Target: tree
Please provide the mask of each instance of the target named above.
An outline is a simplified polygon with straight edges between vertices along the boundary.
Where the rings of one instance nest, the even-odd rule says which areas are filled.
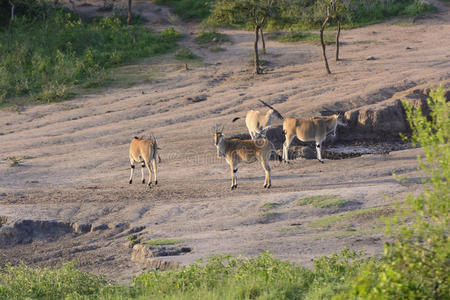
[[[128,0],[128,9],[127,24],[128,26],[131,25],[132,13],[131,9],[132,7],[132,0]]]
[[[256,74],[261,74],[262,70],[260,66],[259,54],[258,49],[259,35],[260,33],[263,40],[263,47],[265,52],[265,44],[263,36],[262,29],[267,20],[275,14],[280,4],[281,0],[218,0],[213,9],[210,19],[212,23],[224,25],[252,25],[254,32],[254,43],[253,47],[254,57],[254,70]]]
[[[322,52],[324,60],[325,67],[328,74],[332,74],[329,68],[328,61],[326,55],[326,48],[323,37],[323,33],[326,26],[331,19],[337,20],[338,29],[336,37],[336,49],[335,60],[338,61],[339,59],[339,42],[341,27],[341,16],[346,8],[342,1],[343,0],[319,0],[322,2],[318,4],[322,5],[322,9],[325,9],[327,13],[327,17],[322,24],[320,31],[320,35],[322,48]]]

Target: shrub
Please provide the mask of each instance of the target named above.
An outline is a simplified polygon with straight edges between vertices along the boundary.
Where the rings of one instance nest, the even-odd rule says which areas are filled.
[[[210,12],[210,6],[215,0],[151,0],[155,3],[159,4],[168,5],[172,7],[174,12],[185,20],[202,20],[209,16]]]
[[[199,44],[220,44],[231,41],[227,35],[215,32],[202,32],[196,36],[195,41]]]
[[[106,281],[101,277],[76,269],[74,263],[67,263],[57,268],[32,268],[22,264],[18,266],[14,266],[8,265],[0,270],[0,299],[7,299],[42,298],[49,299],[61,299],[71,295],[74,297],[87,296],[98,294],[101,288],[106,285]]]
[[[383,298],[390,299],[443,299],[448,298],[450,266],[450,245],[448,241],[449,223],[450,177],[450,104],[445,97],[445,91],[442,87],[430,92],[428,103],[431,112],[429,116],[425,116],[420,109],[414,109],[409,103],[403,102],[412,133],[411,139],[414,145],[423,147],[426,156],[419,158],[420,167],[426,178],[425,192],[416,197],[409,195],[403,203],[399,203],[400,208],[394,216],[388,220],[388,233],[392,235],[394,241],[385,245],[383,261],[379,266],[372,265],[363,271],[350,293],[339,298],[345,298],[357,296],[365,298],[376,299]]]
[[[64,9],[49,9],[49,14],[46,19],[34,19],[25,15],[17,16],[10,31],[0,31],[0,81],[0,101],[7,105],[13,97],[30,97],[33,102],[48,102],[57,101],[71,96],[71,88],[75,85],[94,82],[94,86],[99,85],[106,69],[140,58],[168,52],[175,48],[176,42],[181,36],[171,28],[156,35],[142,26],[126,26],[116,17],[96,19],[91,23],[80,23],[77,16]]]

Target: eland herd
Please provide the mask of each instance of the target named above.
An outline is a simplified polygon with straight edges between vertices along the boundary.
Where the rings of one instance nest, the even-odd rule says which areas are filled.
[[[337,125],[346,125],[339,120],[340,115],[336,114],[326,117],[315,117],[307,119],[285,118],[273,107],[261,100],[258,100],[269,109],[265,114],[255,110],[248,111],[245,120],[251,139],[227,138],[223,135],[224,126],[215,125],[214,130],[214,142],[217,149],[217,153],[218,157],[224,157],[230,167],[232,183],[231,190],[237,189],[237,178],[238,164],[242,162],[249,163],[260,161],[265,172],[264,188],[270,189],[271,185],[271,170],[268,162],[273,154],[281,161],[289,162],[288,152],[290,145],[295,137],[304,142],[315,142],[317,158],[322,164],[321,146],[329,134],[336,135],[336,131]],[[129,182],[131,184],[134,170],[136,162],[141,163],[142,183],[145,183],[144,168],[147,168],[149,174],[148,187],[152,185],[152,173],[154,176],[155,186],[157,183],[157,157],[159,161],[157,141],[155,137],[152,136],[148,138],[142,138],[134,137],[130,144],[129,156],[131,171]],[[283,121],[283,129],[282,133],[286,136],[283,146],[282,156],[277,155],[273,143],[265,136],[275,117]],[[237,117],[231,121],[234,122],[241,118]]]

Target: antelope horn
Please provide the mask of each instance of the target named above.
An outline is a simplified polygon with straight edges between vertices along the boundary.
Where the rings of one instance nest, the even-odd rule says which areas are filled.
[[[279,119],[283,120],[284,118],[277,110],[268,104],[263,101],[259,99],[260,102],[264,105],[270,108],[271,109],[272,109]]]

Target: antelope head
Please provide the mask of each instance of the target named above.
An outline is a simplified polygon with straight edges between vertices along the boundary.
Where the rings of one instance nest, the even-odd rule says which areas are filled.
[[[223,133],[224,126],[220,127],[221,126],[216,124],[214,128],[214,141],[215,145],[217,148],[217,153],[218,157],[222,156],[226,156],[225,155],[224,149],[221,149],[220,145],[224,138]]]

